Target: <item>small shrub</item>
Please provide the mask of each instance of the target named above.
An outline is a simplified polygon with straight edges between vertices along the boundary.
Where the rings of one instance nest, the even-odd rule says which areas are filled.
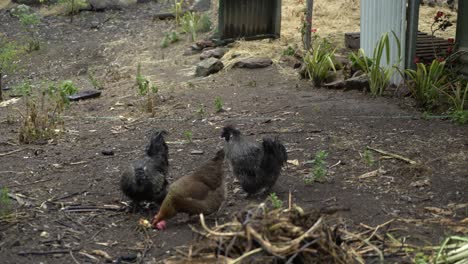
[[[203,14],[200,18],[198,24],[197,31],[200,32],[208,32],[211,30],[212,24],[211,20],[209,16],[205,14]]]
[[[387,87],[389,86],[390,80],[395,70],[395,66],[387,66],[381,67],[380,65],[384,54],[388,63],[390,59],[390,41],[389,34],[385,32],[381,37],[376,45],[374,49],[373,57],[369,59],[366,55],[363,49],[360,49],[357,54],[351,55],[357,67],[365,72],[369,80],[369,85],[371,94],[375,96],[379,96],[383,94]],[[398,51],[398,58],[402,57],[401,56],[401,45],[399,40],[393,31],[392,34],[396,40]]]
[[[328,155],[329,154],[325,151],[322,150],[317,152],[313,161],[312,162],[313,166],[312,171],[310,175],[306,176],[304,180],[306,184],[310,184],[315,181],[316,182],[324,182],[327,171],[325,158],[326,159]]]
[[[169,46],[169,44],[175,43],[176,42],[180,40],[178,33],[175,31],[171,31],[170,33],[166,33],[162,40],[161,41],[160,46],[161,48],[165,48]]]
[[[364,152],[364,153],[363,157],[367,165],[368,166],[372,166],[375,162],[374,156],[373,156],[372,152],[368,149],[367,148]]]
[[[7,187],[4,187],[0,189],[0,216],[4,216],[9,214],[11,209],[11,205],[9,195],[8,197],[8,192],[9,192]]]
[[[331,46],[329,42],[324,39],[318,39],[313,43],[316,43],[312,49],[313,50],[307,52],[304,58],[304,63],[306,67],[306,72],[310,79],[312,79],[315,85],[320,85],[324,82],[328,75],[331,70],[336,71],[334,64],[334,56],[335,50]]]
[[[16,66],[14,62],[18,57],[19,52],[18,48],[14,43],[7,40],[0,36],[0,101],[4,100],[3,99],[2,88],[2,84],[3,76],[9,74],[15,70]]]
[[[28,35],[27,39],[27,43],[26,50],[30,52],[40,49],[40,43],[39,39],[37,35],[37,25],[41,23],[39,16],[30,9],[19,9],[14,14],[20,21],[22,30]]]
[[[193,141],[193,133],[190,131],[184,131],[184,136],[189,143],[192,143]]]
[[[20,91],[24,98],[24,111],[19,111],[22,120],[20,129],[19,130],[19,141],[27,144],[39,139],[47,140],[53,137],[57,134],[57,130],[63,130],[64,124],[61,116],[64,111],[69,105],[69,101],[68,96],[77,92],[76,86],[70,81],[65,81],[60,84],[51,83],[39,85],[35,90],[30,83],[23,83],[19,88]]]
[[[218,97],[215,98],[214,104],[216,113],[219,113],[223,111],[223,102],[222,98],[218,96]]]
[[[453,84],[449,83],[444,87],[439,90],[449,98],[450,110],[450,115],[452,120],[460,124],[464,124],[468,122],[468,110],[465,109],[465,103],[468,99],[468,81],[465,85],[461,80]]]
[[[141,74],[141,64],[138,64],[137,69],[136,82],[138,90],[138,94],[142,96],[147,96],[146,107],[146,111],[151,113],[153,117],[155,115],[154,108],[154,96],[158,93],[159,89],[156,84],[152,84],[151,86],[149,81],[146,77]]]
[[[295,50],[292,46],[288,46],[283,52],[283,55],[288,56],[293,56],[295,54]]]
[[[200,16],[196,14],[193,12],[186,12],[182,18],[181,20],[181,24],[182,30],[186,33],[190,35],[191,39],[191,41],[196,41],[197,37],[197,32],[199,28],[199,24]]]
[[[270,193],[269,198],[271,201],[274,208],[277,209],[282,207],[283,203],[278,197],[276,194],[277,193]]]
[[[200,104],[196,112],[197,112],[198,115],[201,120],[205,115],[206,113],[205,106],[204,104]]]
[[[430,66],[426,66],[425,64],[421,63],[417,63],[416,70],[408,69],[404,71],[406,75],[410,79],[409,88],[411,93],[420,107],[429,110],[435,107],[439,102],[440,95],[440,91],[441,87],[445,85],[447,80],[447,76],[445,73],[445,62],[441,62],[437,60],[433,60]]]

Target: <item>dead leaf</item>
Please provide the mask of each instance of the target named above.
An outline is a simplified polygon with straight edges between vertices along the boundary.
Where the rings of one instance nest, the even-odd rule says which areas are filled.
[[[91,251],[91,254],[103,257],[104,258],[107,260],[112,260],[112,257],[106,252],[102,250],[95,250]]]
[[[290,164],[297,166],[299,166],[299,163],[298,159],[294,159],[296,160],[287,160],[287,163]]]
[[[444,209],[435,207],[425,207],[424,209],[434,214],[441,215],[443,215],[448,216],[453,215],[453,212],[449,210]]]
[[[358,179],[364,179],[374,177],[385,174],[388,171],[386,171],[381,168],[379,168],[379,169],[365,173],[359,176],[358,175]]]

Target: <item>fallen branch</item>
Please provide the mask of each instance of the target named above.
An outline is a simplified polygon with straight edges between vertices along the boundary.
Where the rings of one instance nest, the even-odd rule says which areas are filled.
[[[417,164],[419,163],[410,159],[397,154],[390,153],[386,151],[378,149],[370,148],[372,147],[367,147],[367,149],[371,150],[384,155],[397,159],[401,160],[413,165]]]
[[[1,153],[0,152],[0,157],[1,157],[13,154],[21,151],[25,149],[23,148],[19,149],[17,149],[9,152]]]
[[[74,251],[78,251],[82,250],[79,248],[75,248],[77,249],[67,249],[59,250],[41,251],[21,251],[16,254],[23,256],[30,255],[41,255],[58,254],[62,254],[69,253]]]
[[[379,169],[365,173],[357,177],[359,179],[364,179],[378,176],[386,173],[386,171],[381,168],[379,168]]]
[[[245,233],[241,232],[223,232],[225,233],[217,232],[212,230],[207,227],[204,219],[204,215],[202,214],[200,214],[200,222],[202,226],[205,230],[206,231],[210,234],[216,236],[241,236]]]

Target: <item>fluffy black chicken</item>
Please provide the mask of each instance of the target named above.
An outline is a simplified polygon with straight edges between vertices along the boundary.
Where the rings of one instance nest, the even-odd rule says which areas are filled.
[[[168,183],[165,176],[168,174],[168,147],[163,137],[168,133],[165,131],[156,131],[153,135],[149,144],[146,148],[145,156],[141,159],[137,160],[126,169],[123,174],[120,183],[122,192],[133,201],[136,206],[139,202],[146,201],[160,203],[163,201],[167,193],[167,189]]]
[[[225,140],[225,154],[231,165],[234,174],[241,184],[242,188],[249,194],[254,194],[265,188],[267,192],[272,188],[281,173],[281,169],[287,161],[287,153],[283,144],[277,139],[264,138],[262,143],[260,144],[246,140],[237,129],[231,126],[224,127],[221,135]]]

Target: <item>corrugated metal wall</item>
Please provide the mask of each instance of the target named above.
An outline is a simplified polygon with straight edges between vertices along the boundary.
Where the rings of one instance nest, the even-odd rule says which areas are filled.
[[[388,65],[392,65],[398,62],[398,50],[396,42],[391,32],[394,31],[398,37],[402,47],[400,64],[402,69],[404,67],[406,32],[406,0],[361,0],[361,32],[360,45],[364,50],[367,56],[371,57],[375,46],[383,33],[388,32],[391,40],[391,59]],[[399,74],[396,72],[392,78],[392,83],[397,84],[402,80]],[[386,59],[383,57],[382,66],[387,64]]]
[[[275,38],[279,37],[280,33],[281,15],[281,0],[219,0],[219,20],[218,28],[221,40],[242,38],[249,39],[254,39],[270,37]]]

